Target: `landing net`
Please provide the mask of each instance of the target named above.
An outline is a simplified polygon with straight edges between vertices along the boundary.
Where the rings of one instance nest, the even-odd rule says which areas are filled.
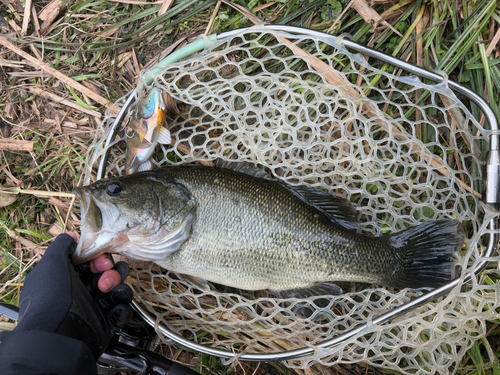
[[[276,177],[290,184],[309,185],[349,199],[358,211],[361,233],[379,236],[432,220],[456,218],[464,224],[467,240],[455,263],[465,271],[477,268],[489,239],[488,221],[493,217],[480,205],[483,177],[481,167],[488,145],[489,130],[483,127],[447,85],[424,82],[406,72],[349,51],[341,38],[286,34],[258,26],[208,44],[204,51],[161,69],[151,80],[143,77],[138,87],[137,96],[153,85],[162,89],[174,100],[177,114],[170,112],[168,124],[172,137],[172,145],[159,145],[153,161],[154,167],[190,163],[210,165],[216,159],[250,162],[262,166]],[[285,362],[291,368],[304,368],[317,363],[328,366],[341,363],[362,362],[406,373],[450,373],[473,343],[486,335],[485,321],[500,318],[499,271],[496,263],[465,286],[382,325],[371,324],[374,318],[422,295],[422,290],[392,290],[364,284],[342,284],[345,295],[313,297],[305,299],[279,299],[263,292],[251,293],[231,289],[203,292],[177,276],[149,263],[131,262],[134,269],[130,279],[138,301],[161,324],[190,340],[237,353],[273,353],[308,347],[315,351],[307,357]],[[107,113],[89,155],[84,183],[95,181],[98,164],[108,150],[108,175],[123,175],[127,118],[110,146],[106,147],[116,116],[113,108]],[[368,329],[331,349],[318,349],[318,343],[366,324]],[[127,97],[115,103],[114,109],[123,106]],[[498,261],[498,249],[493,260]]]

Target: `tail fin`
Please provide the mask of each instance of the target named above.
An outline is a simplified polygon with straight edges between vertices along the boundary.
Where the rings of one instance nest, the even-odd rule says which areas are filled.
[[[431,287],[435,288],[446,284],[451,281],[452,261],[451,256],[455,254],[461,247],[464,241],[464,232],[461,223],[456,220],[442,220],[429,222],[394,234],[388,237],[389,242],[400,259],[402,267],[387,284],[399,288],[412,288]]]

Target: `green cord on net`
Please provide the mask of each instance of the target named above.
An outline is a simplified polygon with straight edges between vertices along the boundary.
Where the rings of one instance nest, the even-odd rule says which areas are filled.
[[[218,39],[216,34],[208,35],[208,36],[205,38],[201,38],[187,45],[179,50],[174,52],[161,61],[157,64],[144,75],[143,81],[146,85],[150,85],[153,81],[155,77],[159,74],[161,70],[167,66],[204,49],[207,45],[207,41],[214,42]]]

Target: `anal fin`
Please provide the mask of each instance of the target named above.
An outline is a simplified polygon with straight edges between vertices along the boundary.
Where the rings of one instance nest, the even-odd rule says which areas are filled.
[[[310,287],[285,290],[271,290],[271,292],[281,298],[298,298],[300,299],[317,296],[334,295],[339,295],[343,294],[343,290],[337,285],[333,283],[329,282],[315,284]]]
[[[179,274],[180,277],[188,281],[201,291],[206,292],[210,291],[210,287],[207,280],[202,279],[194,276],[183,274]]]
[[[152,164],[150,160],[148,160],[141,164],[140,164],[137,170],[137,172],[148,171],[152,169]]]

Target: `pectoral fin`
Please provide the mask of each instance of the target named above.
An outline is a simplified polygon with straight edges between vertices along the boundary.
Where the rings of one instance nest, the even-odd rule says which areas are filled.
[[[157,141],[162,144],[169,145],[171,144],[171,135],[169,130],[164,127],[160,127],[158,134],[158,136]]]

